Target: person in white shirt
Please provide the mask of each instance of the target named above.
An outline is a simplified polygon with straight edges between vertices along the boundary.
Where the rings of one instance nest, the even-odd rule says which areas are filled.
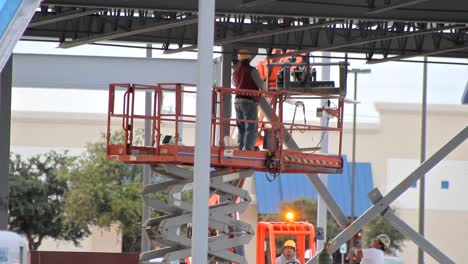
[[[349,253],[350,257],[356,256],[361,259],[361,264],[384,264],[384,251],[389,248],[391,242],[389,237],[385,234],[379,234],[373,241],[370,248],[364,249],[353,248],[355,247],[350,248]]]
[[[284,244],[282,253],[276,260],[276,264],[300,264],[299,260],[297,259],[295,255],[296,251],[296,243],[292,240],[286,240]]]

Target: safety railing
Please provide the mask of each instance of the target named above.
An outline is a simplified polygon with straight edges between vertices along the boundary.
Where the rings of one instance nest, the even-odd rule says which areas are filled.
[[[284,171],[295,172],[305,171],[301,167],[332,167],[336,170],[342,169],[341,154],[343,111],[343,98],[339,96],[328,96],[309,94],[283,90],[267,91],[241,90],[228,88],[216,87],[212,90],[211,136],[212,166],[220,166],[241,168],[245,167],[276,172]],[[109,88],[109,105],[107,135],[107,153],[109,159],[118,160],[130,163],[154,163],[193,164],[194,134],[194,124],[197,118],[195,113],[196,87],[190,84],[163,83],[156,85],[120,84],[111,84]],[[225,114],[233,111],[226,111],[224,102],[232,100],[237,95],[256,97],[269,102],[273,115],[268,121],[259,109],[259,120],[240,120]],[[320,108],[316,111],[333,119],[336,121],[322,127],[318,122],[318,117],[308,123],[294,123],[285,119],[287,100],[318,101],[328,99],[329,105]],[[226,131],[236,132],[237,122],[256,122],[258,126],[258,137],[256,151],[238,150],[233,133],[227,134]],[[313,144],[309,146],[303,146],[298,150],[283,149],[283,145],[292,137],[291,133],[300,133],[301,138],[308,134],[314,134],[315,140],[310,140]],[[338,142],[336,151],[332,155],[320,153],[320,144],[325,132],[337,134],[332,140]],[[144,141],[145,134],[150,136],[150,140]]]

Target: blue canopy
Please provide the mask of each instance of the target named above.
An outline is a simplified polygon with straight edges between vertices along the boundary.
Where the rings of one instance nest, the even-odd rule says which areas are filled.
[[[255,177],[258,212],[261,214],[273,214],[278,213],[280,202],[286,200],[293,200],[301,198],[310,198],[316,200],[317,194],[307,179],[304,174],[295,174],[283,173],[272,182],[268,180],[264,172],[257,172]],[[347,216],[351,216],[351,177],[352,163],[346,161],[346,157],[344,157],[344,166],[342,174],[329,174],[328,181],[328,188],[330,193]],[[367,195],[373,188],[372,172],[370,163],[356,163],[355,192],[355,215],[360,215],[372,205]]]

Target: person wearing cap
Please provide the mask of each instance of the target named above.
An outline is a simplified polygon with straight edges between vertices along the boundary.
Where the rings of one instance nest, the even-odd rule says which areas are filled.
[[[300,264],[299,260],[296,257],[296,243],[292,240],[288,240],[284,242],[282,254],[276,259],[276,264]]]
[[[390,247],[391,242],[389,237],[385,234],[379,234],[373,241],[370,248],[364,249],[352,248],[351,247],[349,251],[350,257],[356,256],[361,259],[361,264],[384,264],[384,251]]]
[[[237,120],[249,120],[255,122],[243,122],[237,121],[238,131],[238,141],[240,150],[254,150],[257,134],[258,123],[257,108],[261,97],[247,94],[236,94],[235,101],[235,108]],[[258,91],[264,88],[264,83],[259,74],[256,68],[252,67],[249,62],[254,58],[247,49],[240,49],[238,55],[239,62],[234,69],[233,79],[236,90],[237,89]]]

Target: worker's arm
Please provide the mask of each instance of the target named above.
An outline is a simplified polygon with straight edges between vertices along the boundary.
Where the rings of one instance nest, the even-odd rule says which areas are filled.
[[[265,88],[265,83],[262,79],[257,69],[256,68],[252,68],[251,74],[251,78],[252,78],[259,89],[264,90]]]
[[[359,258],[362,258],[363,256],[362,249],[357,248],[353,247],[351,247],[349,251],[349,253],[351,257],[356,256]]]

